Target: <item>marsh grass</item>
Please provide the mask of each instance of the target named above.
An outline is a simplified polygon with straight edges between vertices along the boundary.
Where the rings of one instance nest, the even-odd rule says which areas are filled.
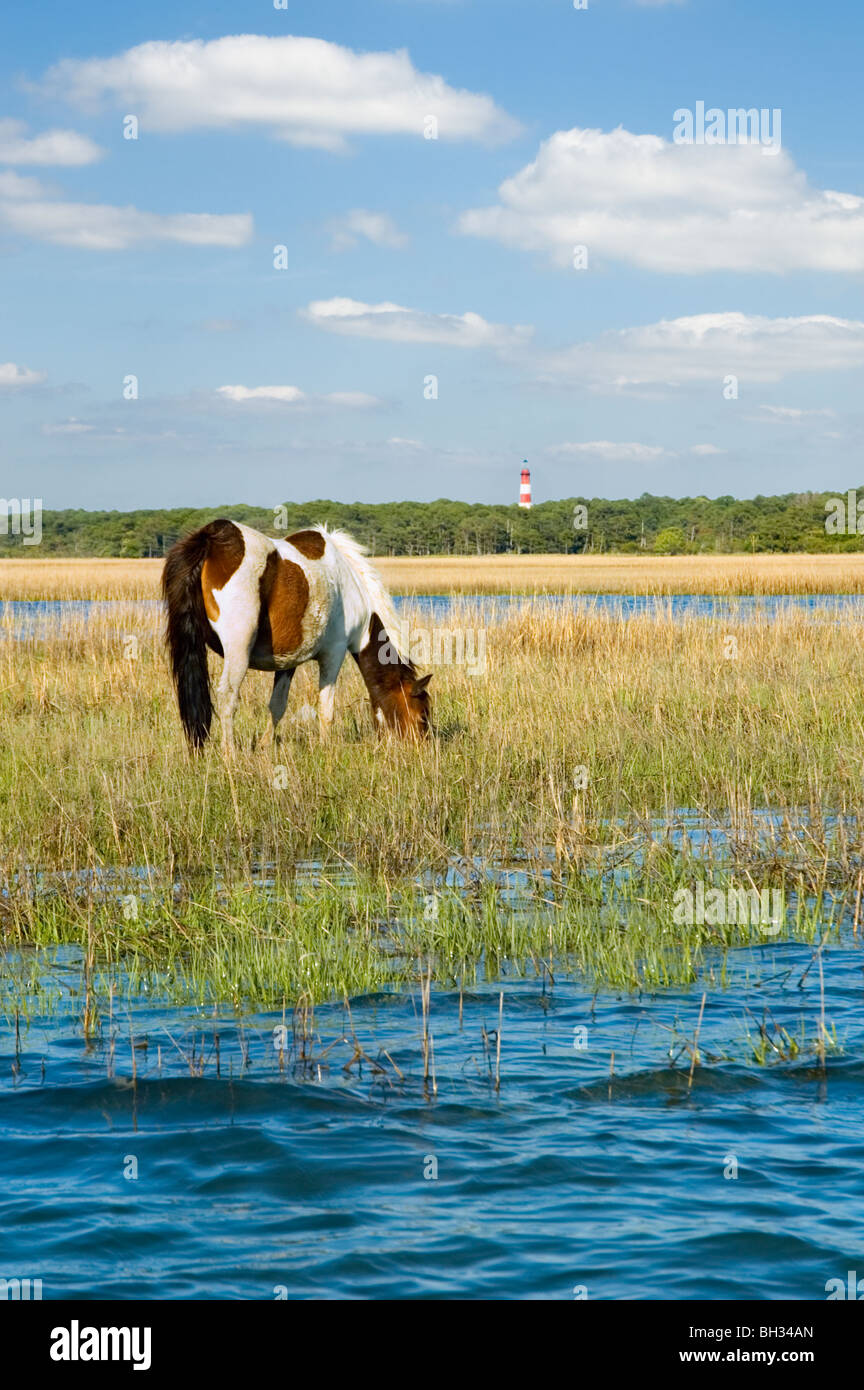
[[[787,1063],[814,1057],[824,1066],[826,1054],[838,1055],[843,1051],[834,1028],[820,1028],[814,1039],[808,1032],[805,1024],[802,1020],[794,1033],[767,1012],[761,1020],[754,1020],[753,1030],[747,1032],[746,1040],[751,1060],[759,1066]]]
[[[61,557],[49,558],[27,558],[0,559],[0,597],[4,600],[79,600],[83,599],[134,600],[158,598],[163,561],[154,559],[120,559],[96,557],[78,559]]]
[[[864,554],[838,554],[699,555],[672,557],[649,555],[503,555],[472,557],[393,557],[376,561],[390,586],[400,594],[566,593],[695,594],[727,596],[864,592]]]
[[[375,562],[389,587],[397,594],[545,594],[590,593],[745,595],[864,593],[864,552],[830,554],[699,555],[672,557],[649,555],[531,555],[376,557]],[[74,558],[0,558],[0,596],[4,599],[153,599],[158,597],[163,561],[156,559]]]
[[[708,978],[723,982],[724,953],[760,938],[751,927],[676,927],[671,908],[676,889],[697,881],[786,887],[790,911],[783,935],[807,942],[858,930],[861,908],[864,757],[862,624],[788,613],[769,622],[608,616],[525,607],[488,629],[486,672],[440,665],[433,682],[436,735],[421,747],[375,739],[362,685],[350,662],[340,677],[334,733],[324,747],[304,713],[317,696],[309,669],[298,674],[276,752],[260,747],[271,678],[252,672],[244,684],[237,724],[239,753],[226,765],[215,741],[196,759],[185,751],[162,647],[160,614],[122,603],[111,614],[71,615],[21,639],[0,631],[0,920],[6,947],[79,944],[91,982],[122,967],[132,988],[145,980],[184,999],[244,1003],[348,996],[413,980],[425,969],[447,984],[504,970],[575,968],[595,985],[638,990]],[[476,612],[457,606],[448,623],[476,626]]]

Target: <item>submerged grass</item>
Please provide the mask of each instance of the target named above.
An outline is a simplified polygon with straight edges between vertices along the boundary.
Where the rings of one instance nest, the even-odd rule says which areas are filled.
[[[31,994],[43,963],[50,973],[50,947],[72,944],[81,949],[83,986],[96,999],[108,997],[120,973],[133,993],[143,988],[163,999],[203,1006],[222,1003],[240,1011],[251,1003],[271,1005],[303,999],[311,1004],[422,982],[426,973],[439,984],[459,988],[528,972],[553,980],[559,971],[577,972],[590,987],[642,992],[700,982],[723,988],[731,951],[776,940],[751,923],[675,925],[670,910],[670,896],[662,883],[652,884],[653,898],[637,897],[632,881],[606,895],[598,883],[571,882],[541,903],[504,905],[490,886],[474,900],[453,892],[421,893],[408,884],[398,893],[379,882],[356,882],[342,890],[320,889],[300,899],[256,887],[176,902],[150,900],[133,920],[125,920],[113,903],[53,897],[9,914],[6,924],[5,945],[38,949],[27,957]],[[793,905],[782,936],[820,949],[843,938],[843,903],[839,898],[829,907],[811,901]],[[7,1016],[20,1007],[20,975],[8,978],[2,1002]],[[98,1011],[88,1004],[90,1028],[96,1027]]]
[[[780,934],[816,944],[846,925],[855,936],[861,914],[864,793],[864,624],[788,614],[771,621],[612,617],[525,608],[486,629],[486,669],[473,675],[464,664],[435,667],[435,737],[418,747],[374,739],[363,686],[352,667],[340,677],[335,730],[323,748],[308,713],[316,695],[310,671],[300,670],[276,752],[260,748],[271,679],[252,672],[245,683],[237,723],[239,754],[227,765],[214,744],[196,759],[185,752],[162,648],[159,613],[119,604],[115,613],[66,618],[36,633],[0,641],[0,927],[6,947],[80,944],[89,983],[122,968],[132,988],[144,981],[180,998],[244,1003],[352,995],[417,979],[424,968],[446,983],[516,968],[575,968],[595,985],[638,990],[722,975],[724,952],[765,937],[757,927],[675,924],[675,892],[698,881],[787,890],[788,915]],[[449,618],[451,628],[476,629],[478,615],[469,606]]]

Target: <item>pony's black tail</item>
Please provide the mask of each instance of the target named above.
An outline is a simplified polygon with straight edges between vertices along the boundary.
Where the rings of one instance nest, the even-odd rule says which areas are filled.
[[[208,738],[213,713],[207,655],[208,635],[211,631],[205,609],[200,573],[219,524],[211,523],[177,542],[170,550],[166,558],[162,578],[162,588],[167,610],[166,642],[168,647],[181,720],[192,749],[199,750]]]

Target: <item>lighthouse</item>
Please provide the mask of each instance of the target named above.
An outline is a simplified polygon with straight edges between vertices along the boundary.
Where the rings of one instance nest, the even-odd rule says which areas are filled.
[[[523,466],[521,473],[519,504],[520,508],[530,509],[532,504],[531,497],[531,493],[530,472],[527,466]],[[527,465],[527,459],[523,462]]]

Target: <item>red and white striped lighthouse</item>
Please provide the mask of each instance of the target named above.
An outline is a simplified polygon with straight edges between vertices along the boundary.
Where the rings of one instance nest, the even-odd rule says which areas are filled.
[[[527,466],[523,466],[521,473],[520,493],[519,500],[519,506],[526,509],[530,509],[532,504],[531,497],[531,493],[530,472]]]

